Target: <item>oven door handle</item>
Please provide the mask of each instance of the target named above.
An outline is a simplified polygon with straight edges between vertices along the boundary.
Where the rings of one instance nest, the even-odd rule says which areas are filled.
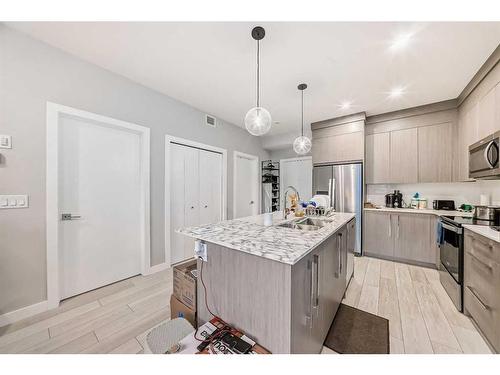
[[[462,228],[456,227],[446,224],[443,222],[441,222],[441,226],[445,229],[449,230],[458,234],[462,234],[463,231]]]

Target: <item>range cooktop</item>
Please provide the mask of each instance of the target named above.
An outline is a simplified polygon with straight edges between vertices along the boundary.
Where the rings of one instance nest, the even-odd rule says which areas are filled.
[[[500,231],[500,227],[496,226],[494,221],[482,220],[471,217],[455,216],[442,216],[443,221],[444,221],[448,222],[457,226],[461,226],[465,224],[468,225],[475,225],[488,226],[492,228],[493,229]]]

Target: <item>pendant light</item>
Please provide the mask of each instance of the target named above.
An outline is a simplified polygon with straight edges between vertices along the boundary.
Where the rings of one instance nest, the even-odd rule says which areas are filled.
[[[260,136],[266,134],[270,130],[272,121],[270,113],[264,108],[260,106],[260,46],[259,42],[264,38],[265,34],[264,28],[258,26],[253,29],[251,34],[253,39],[257,41],[257,105],[248,111],[245,117],[245,126],[249,133],[255,136]]]
[[[306,136],[304,136],[304,91],[307,87],[307,84],[302,84],[298,85],[298,88],[301,92],[301,109],[302,107],[301,116],[301,120],[302,124],[301,131],[301,135],[294,140],[293,144],[293,148],[296,153],[300,155],[307,154],[311,149],[312,144],[310,139]]]

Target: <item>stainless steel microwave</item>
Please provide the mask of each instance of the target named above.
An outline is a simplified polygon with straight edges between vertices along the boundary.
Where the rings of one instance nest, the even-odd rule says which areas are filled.
[[[469,177],[477,179],[500,179],[499,148],[500,131],[499,131],[469,146]]]

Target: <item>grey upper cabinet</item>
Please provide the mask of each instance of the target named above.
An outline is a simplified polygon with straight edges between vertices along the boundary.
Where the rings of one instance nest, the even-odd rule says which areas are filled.
[[[362,160],[364,155],[363,149],[364,145],[363,139],[365,135],[361,132],[357,132],[353,133],[343,134],[319,138],[313,135],[313,142],[312,153],[313,163],[332,163],[352,161]]]
[[[478,117],[479,125],[478,129],[477,140],[479,140],[493,133],[498,129],[498,125],[495,121],[496,113],[496,97],[498,89],[498,85],[494,87],[479,100],[478,105]]]
[[[452,123],[446,123],[435,125],[422,127],[418,128],[418,182],[448,182],[452,181],[452,155],[453,151],[452,144]]]
[[[314,164],[329,163],[337,163],[357,161],[361,161],[364,159],[365,147],[365,137],[364,133],[365,119],[365,113],[360,113],[339,118],[318,122],[311,124],[312,134],[312,158]]]
[[[462,107],[459,112],[457,154],[458,167],[457,176],[454,180],[461,181],[469,181],[473,180],[469,176],[469,145],[475,143],[478,138],[478,106],[477,104],[469,108]]]
[[[394,131],[391,132],[390,151],[390,157],[391,182],[398,183],[413,183],[418,182],[417,130],[416,128],[407,129]]]
[[[365,210],[363,214],[364,219],[363,232],[363,249],[365,253],[372,255],[378,255],[385,258],[392,258],[394,255],[394,237],[392,221],[392,215],[388,213],[384,212],[369,211]]]
[[[366,182],[371,184],[384,183],[391,181],[390,166],[390,135],[389,131],[384,133],[372,134],[366,136],[366,154],[365,158],[366,178]]]

